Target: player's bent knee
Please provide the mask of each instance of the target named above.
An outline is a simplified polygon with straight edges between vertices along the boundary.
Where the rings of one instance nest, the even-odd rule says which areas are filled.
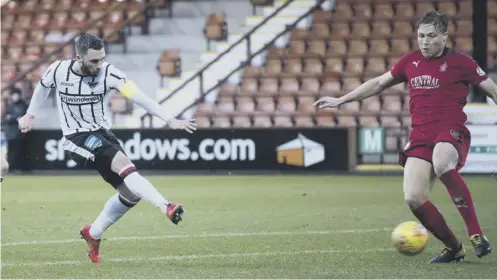
[[[404,181],[403,185],[404,197],[406,202],[411,209],[416,209],[427,201],[430,189],[431,176],[432,170],[432,166],[430,162],[421,159],[409,157],[411,158],[408,158],[405,166],[404,175]]]
[[[116,154],[112,160],[111,167],[112,171],[118,174],[124,169],[129,166],[134,166],[130,159],[123,153],[120,151],[116,153]]]
[[[414,192],[406,192],[404,195],[405,202],[406,202],[408,206],[412,209],[416,209],[423,205],[428,199],[428,195],[423,192],[416,193]]]
[[[127,186],[124,183],[120,185],[116,187],[116,188],[119,193],[120,202],[129,207],[132,207],[136,205],[141,199],[141,198],[136,195],[129,190]]]
[[[448,171],[456,168],[459,160],[459,155],[455,147],[450,143],[441,142],[436,144],[433,152],[433,167],[436,175],[439,177]]]

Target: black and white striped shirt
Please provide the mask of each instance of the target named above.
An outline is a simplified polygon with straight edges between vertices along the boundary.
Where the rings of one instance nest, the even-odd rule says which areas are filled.
[[[103,63],[100,73],[96,76],[82,76],[76,73],[73,69],[74,60],[65,60],[61,61],[56,61],[50,65],[41,78],[40,82],[43,87],[55,89],[61,127],[64,135],[68,135],[79,132],[97,130],[102,128],[106,129],[110,129],[110,124],[105,107],[110,96],[109,91],[120,89],[125,82],[127,78],[124,73],[112,65],[106,62]]]

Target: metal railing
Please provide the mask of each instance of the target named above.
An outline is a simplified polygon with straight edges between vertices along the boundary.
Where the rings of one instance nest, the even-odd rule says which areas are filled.
[[[228,74],[226,77],[219,81],[216,85],[212,86],[209,90],[205,91],[201,91],[201,96],[198,98],[190,105],[180,112],[177,116],[178,117],[182,115],[187,111],[199,103],[211,92],[227,81],[232,75],[238,71],[243,67],[249,64],[254,57],[260,54],[265,51],[274,44],[275,41],[288,32],[295,28],[296,25],[302,20],[310,15],[321,6],[322,3],[327,0],[319,0],[311,9],[301,16],[291,24],[286,26],[286,28],[275,36],[272,40],[267,43],[258,51],[250,54],[245,62],[241,62],[239,66]],[[152,125],[152,115],[146,114],[141,118],[142,122],[142,127],[145,127],[145,118],[148,117],[149,119],[149,127],[153,126]],[[188,80],[193,80],[193,76],[192,78]],[[203,86],[201,81],[201,87]],[[166,101],[169,98],[165,98]],[[201,69],[204,71],[205,71],[205,69]],[[250,48],[248,51],[250,52]],[[220,57],[216,58],[219,59]],[[249,45],[249,43],[246,44]]]
[[[264,19],[241,38],[234,43],[227,49],[221,53],[215,58],[201,69],[184,82],[166,97],[160,100],[159,103],[161,104],[165,102],[174,96],[189,84],[197,78],[199,79],[199,86],[200,94],[204,96],[204,82],[203,78],[204,72],[208,71],[211,66],[219,60],[229,53],[236,47],[246,41],[247,51],[248,62],[253,57],[251,49],[251,35],[255,33],[258,29],[265,25],[269,20],[273,18],[281,12],[284,9],[296,0],[289,0],[279,7],[272,13]],[[151,127],[152,121],[152,115],[148,113],[141,117],[142,128],[145,126],[145,121],[148,120]],[[320,0],[318,5],[320,5],[325,0]]]
[[[286,26],[286,28],[277,35],[277,36],[267,43],[258,51],[250,56],[245,63],[241,63],[238,67],[229,73],[225,78],[221,80],[207,91],[201,95],[198,99],[189,106],[180,112],[177,116],[178,118],[182,115],[187,111],[198,104],[198,103],[202,102],[207,95],[214,90],[224,83],[234,74],[249,63],[254,57],[260,54],[265,51],[275,43],[280,37],[284,35],[288,32],[294,29],[299,22],[310,15],[321,6],[322,3],[327,0],[321,0],[316,4],[307,12],[301,16],[291,24]]]

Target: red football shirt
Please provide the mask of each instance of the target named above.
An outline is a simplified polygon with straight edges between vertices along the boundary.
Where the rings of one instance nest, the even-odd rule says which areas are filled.
[[[487,74],[483,71],[473,59],[465,54],[446,48],[443,55],[437,58],[431,59],[426,59],[419,50],[410,52],[403,56],[391,69],[391,74],[397,79],[403,82],[407,82],[409,86],[410,101],[409,108],[412,118],[412,128],[428,125],[443,125],[447,124],[464,125],[467,119],[463,109],[467,102],[467,98],[469,91],[469,85],[478,85],[488,78]]]

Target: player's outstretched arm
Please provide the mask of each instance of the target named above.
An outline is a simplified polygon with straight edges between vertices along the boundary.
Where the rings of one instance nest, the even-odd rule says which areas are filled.
[[[487,78],[487,79],[480,83],[479,86],[480,88],[484,90],[484,91],[487,95],[489,97],[493,100],[496,105],[497,105],[497,85],[489,78]]]
[[[148,112],[153,115],[165,121],[167,125],[174,129],[181,129],[186,131],[192,134],[196,129],[196,124],[193,119],[189,120],[181,120],[177,119],[170,115],[164,112],[164,108],[157,102],[145,94],[140,90],[138,88],[133,81],[128,80],[118,89],[124,96],[143,108]]]
[[[26,133],[32,129],[32,121],[42,107],[43,107],[44,101],[50,94],[52,88],[43,86],[42,82],[39,82],[35,88],[34,92],[32,97],[28,108],[26,114],[18,119],[19,128],[22,133]]]
[[[22,133],[26,133],[32,129],[32,121],[39,111],[43,106],[45,99],[50,95],[52,88],[55,88],[55,73],[61,62],[62,61],[57,60],[50,65],[46,70],[42,76],[42,77],[36,86],[28,108],[26,114],[18,119],[19,128]]]
[[[393,76],[389,70],[388,72],[382,75],[367,81],[349,93],[339,98],[329,97],[324,97],[315,102],[313,106],[317,106],[320,108],[334,108],[346,103],[356,101],[362,100],[380,93],[382,91],[387,88],[399,83]]]

